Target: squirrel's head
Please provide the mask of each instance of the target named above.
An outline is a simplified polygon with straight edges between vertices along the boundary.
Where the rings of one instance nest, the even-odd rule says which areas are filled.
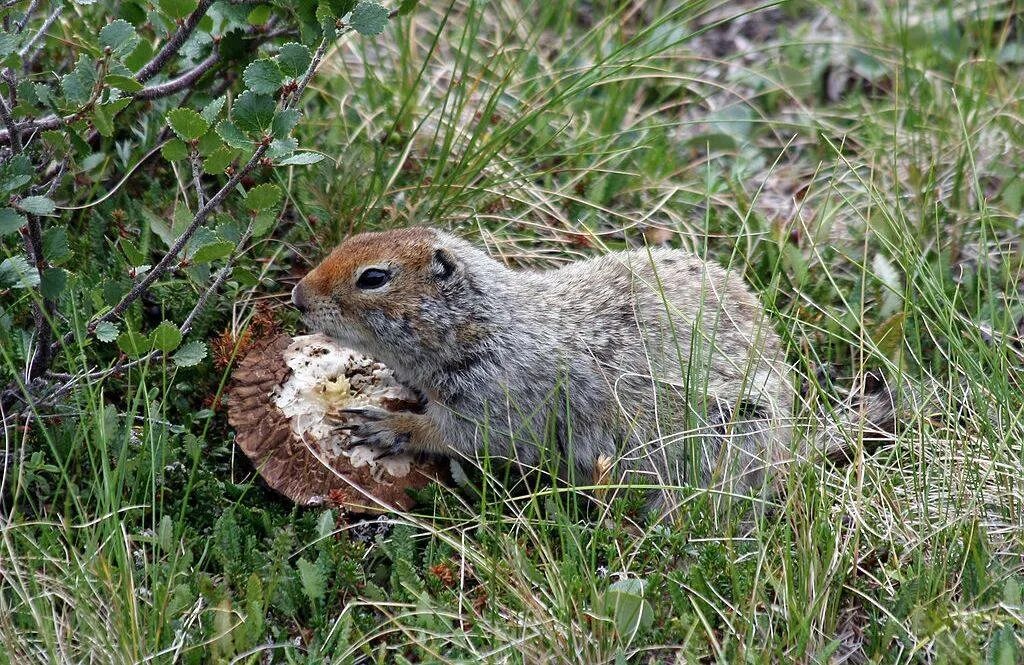
[[[296,285],[291,298],[307,326],[334,338],[344,345],[376,358],[395,368],[412,372],[417,364],[443,365],[455,358],[454,352],[472,342],[479,341],[481,317],[488,318],[489,297],[476,286],[480,274],[504,270],[500,264],[461,240],[431,228],[410,228],[398,230],[358,234],[346,240]]]

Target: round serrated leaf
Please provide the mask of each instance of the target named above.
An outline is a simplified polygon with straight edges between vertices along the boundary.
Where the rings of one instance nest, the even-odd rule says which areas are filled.
[[[207,105],[203,107],[201,114],[208,123],[213,124],[225,105],[226,97],[222,95],[208,103]]]
[[[51,299],[57,298],[66,286],[68,272],[61,268],[51,267],[43,271],[40,282],[40,290],[44,298]]]
[[[8,207],[0,208],[0,237],[17,231],[27,223],[27,219],[12,208]]]
[[[300,117],[299,111],[292,109],[286,109],[276,113],[271,126],[271,133],[274,138],[279,139],[287,138],[297,123]]]
[[[265,210],[274,207],[280,202],[282,195],[280,188],[272,183],[264,183],[253,188],[248,191],[245,197],[245,204],[247,208],[253,211]]]
[[[118,327],[113,323],[106,321],[102,321],[96,325],[94,334],[99,341],[108,343],[114,341],[118,336]]]
[[[42,196],[29,196],[20,200],[17,205],[22,211],[39,216],[45,216],[52,215],[55,210],[55,203],[49,198]]]
[[[352,11],[350,19],[351,26],[360,34],[366,36],[372,36],[382,33],[388,21],[388,9],[375,2],[362,1]]]
[[[119,56],[124,54],[131,53],[139,43],[139,39],[135,29],[131,24],[122,19],[116,19],[102,28],[99,34],[99,41],[102,46],[109,47],[113,53]]]
[[[283,74],[293,78],[297,78],[305,73],[312,61],[312,55],[310,49],[306,46],[302,44],[293,42],[282,45],[276,60]]]
[[[272,94],[280,88],[283,82],[283,74],[277,63],[269,59],[262,59],[254,61],[247,66],[243,73],[243,80],[249,89],[257,93]]]
[[[252,147],[254,142],[241,130],[234,124],[225,120],[218,123],[216,130],[217,134],[231,147],[241,149],[248,149]]]
[[[173,360],[176,365],[180,367],[191,367],[200,363],[207,356],[207,347],[203,342],[197,341],[193,341],[182,345],[174,355]]]
[[[179,161],[188,157],[188,147],[181,139],[170,139],[161,149],[161,155],[168,161]]]
[[[164,320],[151,332],[150,337],[153,348],[163,352],[168,353],[176,349],[181,343],[182,339],[182,335],[177,325],[172,322]]]
[[[167,112],[166,118],[168,123],[177,136],[183,140],[195,140],[199,138],[209,130],[209,123],[197,112],[188,108],[177,108]]]
[[[275,114],[276,104],[273,98],[268,95],[257,93],[248,89],[237,98],[232,108],[232,118],[236,126],[243,131],[263,131],[271,126]]]
[[[133,358],[137,358],[147,353],[151,348],[149,340],[142,334],[128,329],[117,337],[117,345],[124,353]]]

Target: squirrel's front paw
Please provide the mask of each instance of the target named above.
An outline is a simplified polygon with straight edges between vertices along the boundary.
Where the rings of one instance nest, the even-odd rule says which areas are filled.
[[[338,423],[339,428],[349,430],[350,434],[349,447],[360,445],[371,446],[379,451],[374,459],[404,453],[411,436],[399,428],[399,421],[395,414],[384,409],[373,407],[355,407],[340,410],[337,414],[332,414],[331,419]]]

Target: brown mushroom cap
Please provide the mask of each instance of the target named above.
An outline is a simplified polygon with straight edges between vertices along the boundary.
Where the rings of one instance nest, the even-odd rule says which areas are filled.
[[[419,461],[406,454],[374,462],[369,449],[346,451],[348,433],[338,429],[324,417],[332,406],[326,398],[321,407],[309,394],[344,391],[343,398],[393,409],[397,405],[409,406],[409,391],[399,385],[382,365],[342,347],[321,334],[293,338],[284,334],[257,341],[235,369],[228,393],[228,423],[236,429],[236,441],[268,486],[300,505],[319,505],[328,501],[356,512],[373,513],[385,512],[389,507],[408,511],[414,503],[405,489],[422,488],[439,477],[440,468],[432,461]],[[278,403],[289,395],[301,402],[302,414],[286,414]],[[364,372],[356,377],[365,390],[348,392],[348,382],[340,373]],[[314,359],[329,356],[333,370],[327,372]]]

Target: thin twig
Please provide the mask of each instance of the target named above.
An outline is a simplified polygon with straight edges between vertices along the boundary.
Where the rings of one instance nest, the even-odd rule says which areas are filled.
[[[35,340],[36,349],[26,369],[25,378],[28,382],[45,372],[48,368],[54,349],[51,344],[53,332],[50,322],[53,315],[54,305],[52,300],[45,298],[42,294],[42,279],[48,266],[43,252],[42,227],[37,216],[28,214],[26,228],[23,232],[23,238],[34,268],[37,270],[40,280],[39,299],[33,299]]]
[[[220,60],[220,53],[215,51],[206,58],[198,63],[194,68],[174,79],[144,88],[132,96],[137,101],[153,100],[171,95],[188,88]]]
[[[30,4],[22,18],[17,24],[15,28],[15,32],[20,34],[24,29],[30,19],[38,7],[40,0],[31,0]]]
[[[17,130],[10,110],[5,99],[0,94],[0,119],[7,128],[8,133],[11,138],[11,142],[15,153],[20,153],[23,149],[20,138],[20,134]]]
[[[201,179],[202,171],[202,166],[201,157],[196,146],[191,146],[189,152],[189,159],[192,171],[193,179],[193,185],[196,190],[198,208],[202,208],[206,204],[205,193]]]
[[[183,336],[188,334],[191,330],[195,320],[205,308],[209,300],[225,281],[232,271],[234,264],[244,251],[243,249],[252,237],[255,226],[255,215],[250,220],[246,229],[243,233],[234,251],[228,258],[224,265],[218,272],[210,286],[206,289],[180,327]]]
[[[19,51],[19,56],[24,60],[26,56],[31,50],[35,44],[49,29],[59,16],[63,9],[63,5],[58,5],[44,21],[40,27]],[[27,72],[31,63],[25,60],[23,65]]]
[[[136,78],[140,83],[144,83],[161,71],[191,35],[212,4],[213,0],[200,0],[197,7],[184,21],[172,37],[168,40],[157,54],[136,74]]]

